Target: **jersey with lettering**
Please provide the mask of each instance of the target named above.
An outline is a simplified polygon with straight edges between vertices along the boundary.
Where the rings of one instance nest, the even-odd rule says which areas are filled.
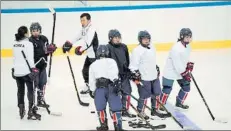
[[[28,66],[24,57],[23,56],[22,51],[24,52],[29,64],[31,68],[33,68],[35,67],[34,62],[34,49],[33,45],[29,40],[28,38],[24,38],[23,40],[18,41],[17,40],[13,46],[13,64],[14,72],[14,76],[19,77],[25,76],[29,74],[30,72],[30,70]]]

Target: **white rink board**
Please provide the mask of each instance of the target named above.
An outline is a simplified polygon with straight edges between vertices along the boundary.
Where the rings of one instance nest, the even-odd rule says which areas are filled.
[[[154,9],[145,10],[107,11],[97,11],[89,12],[92,17],[92,22],[97,30],[98,35],[100,44],[108,43],[108,31],[115,28],[119,30],[122,34],[123,42],[127,44],[137,44],[137,37],[139,30],[145,30],[149,31],[152,35],[152,42],[156,43],[175,42],[179,36],[179,32],[181,28],[186,27],[190,28],[193,32],[193,41],[206,41],[229,40],[231,39],[231,6],[222,6],[218,7],[207,7],[185,8]],[[2,49],[11,48],[14,41],[14,34],[16,33],[18,26],[25,25],[29,27],[31,23],[36,21],[40,23],[42,27],[42,33],[51,39],[52,31],[53,18],[51,13],[43,13],[7,14],[2,13],[1,16],[1,35],[2,33],[1,45]],[[55,38],[54,42],[57,46],[61,47],[63,43],[67,40],[73,39],[78,31],[82,29],[81,28],[79,17],[84,12],[58,12],[57,16]],[[15,20],[16,22],[11,22]]]

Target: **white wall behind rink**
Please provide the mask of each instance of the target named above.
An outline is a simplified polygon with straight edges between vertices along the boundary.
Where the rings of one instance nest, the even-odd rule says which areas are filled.
[[[143,10],[119,11],[101,11],[89,12],[92,17],[92,22],[97,29],[100,42],[102,45],[108,41],[108,31],[115,28],[120,30],[122,34],[122,38],[124,43],[129,44],[133,44],[137,43],[137,35],[140,30],[148,30],[152,34],[152,38],[153,42],[175,42],[179,34],[179,30],[183,27],[188,27],[192,29],[193,33],[193,39],[199,41],[227,40],[231,40],[231,6],[223,6],[221,7],[179,8],[173,9],[165,9]],[[53,19],[52,14],[48,13],[26,13],[24,14],[1,14],[1,48],[12,48],[12,44],[14,43],[14,35],[16,32],[18,27],[22,25],[30,26],[31,22],[39,22],[42,26],[42,33],[51,39]],[[75,35],[81,28],[79,17],[83,12],[70,12],[66,13],[57,13],[56,29],[55,36],[55,43],[60,46],[68,39],[72,39]]]

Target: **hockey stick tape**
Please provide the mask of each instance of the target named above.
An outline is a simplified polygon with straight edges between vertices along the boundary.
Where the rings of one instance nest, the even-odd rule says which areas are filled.
[[[52,14],[55,14],[56,13],[54,9],[48,6],[49,9]]]

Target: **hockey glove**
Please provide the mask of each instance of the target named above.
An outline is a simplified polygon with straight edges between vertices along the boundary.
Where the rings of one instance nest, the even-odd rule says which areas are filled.
[[[186,69],[190,71],[191,73],[194,67],[194,63],[192,62],[188,62],[187,65]]]
[[[159,79],[160,73],[159,66],[157,65],[156,64],[157,76]]]
[[[67,40],[64,44],[62,50],[63,48],[63,53],[69,52],[70,51],[72,47],[72,43],[71,43],[68,41]]]
[[[55,52],[55,51],[57,48],[55,44],[50,44],[46,47],[45,52],[47,54],[49,54]]]
[[[89,94],[92,99],[94,99],[94,92],[90,90]]]
[[[12,78],[15,79],[17,78],[14,76],[14,68],[10,69],[12,70]]]
[[[190,73],[187,69],[185,72],[181,73],[181,75],[183,78],[185,80],[189,82],[191,82],[191,78]]]
[[[139,71],[140,70],[136,70],[132,72],[131,73],[130,79],[136,83],[136,84],[140,84],[141,79],[141,75]]]
[[[39,75],[39,70],[36,68],[32,68],[32,72],[28,75],[31,80],[31,81],[35,81],[37,76]]]
[[[82,55],[83,51],[81,51],[82,46],[77,46],[75,50],[75,54],[78,55]]]

